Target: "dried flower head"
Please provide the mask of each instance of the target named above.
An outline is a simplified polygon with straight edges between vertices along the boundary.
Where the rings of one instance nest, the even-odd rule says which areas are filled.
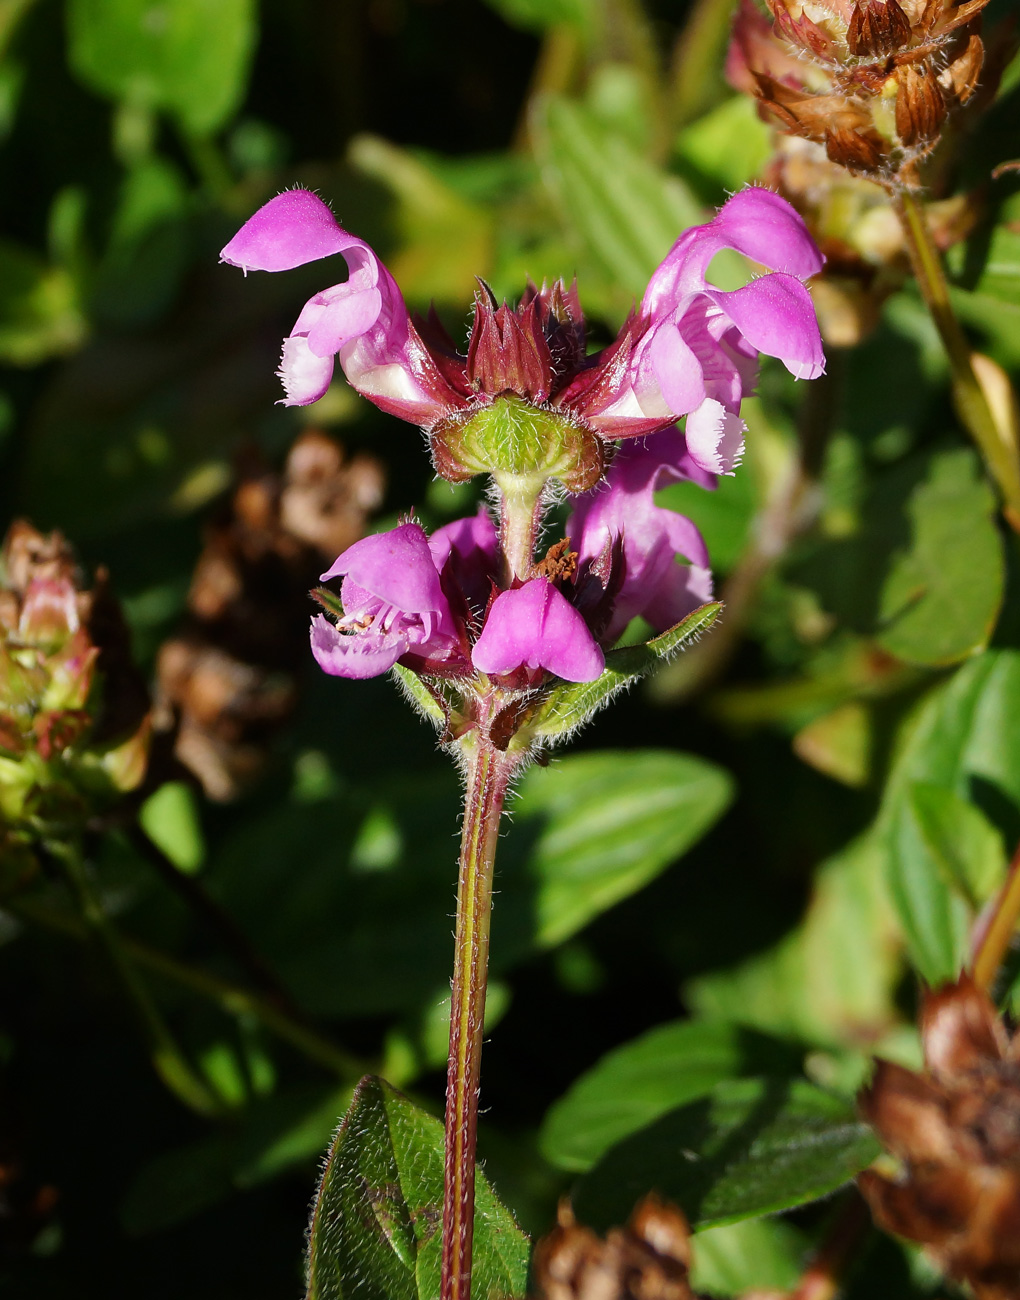
[[[161,727],[175,727],[174,754],[201,782],[208,797],[224,802],[236,796],[261,770],[269,738],[290,715],[296,700],[296,674],[305,655],[292,630],[302,623],[307,610],[307,591],[323,564],[362,537],[369,515],[380,506],[384,486],[381,466],[365,453],[348,458],[338,442],[317,430],[307,430],[294,442],[281,475],[251,455],[239,469],[238,481],[228,503],[208,527],[188,596],[188,617],[184,627],[161,647],[157,667]]]
[[[974,95],[984,64],[984,45],[975,28],[987,0],[834,0],[767,0],[771,21],[749,0],[741,0],[727,65],[730,81],[758,97],[767,115],[789,133],[820,143],[832,161],[856,174],[871,176],[890,186],[917,184],[917,164],[934,149],[951,114]]]
[[[689,1226],[680,1210],[650,1194],[636,1206],[625,1228],[613,1228],[604,1239],[576,1222],[568,1204],[561,1204],[557,1227],[536,1245],[533,1263],[535,1300],[695,1300],[688,1278],[691,1256]]]
[[[924,1245],[947,1275],[970,1284],[979,1300],[1014,1300],[1020,1293],[1020,1034],[1010,1036],[987,995],[966,975],[957,983],[926,995],[920,1022],[928,1073],[919,1074],[887,1061],[878,1062],[875,1077],[860,1099],[861,1110],[889,1151],[903,1163],[902,1177],[896,1182],[871,1169],[860,1175],[859,1185],[880,1227]]]
[[[145,772],[149,735],[148,700],[145,687],[131,660],[127,631],[103,570],[91,589],[83,590],[72,551],[60,533],[41,534],[24,520],[12,524],[0,553],[0,852],[60,828],[75,829],[123,793],[138,786]]]

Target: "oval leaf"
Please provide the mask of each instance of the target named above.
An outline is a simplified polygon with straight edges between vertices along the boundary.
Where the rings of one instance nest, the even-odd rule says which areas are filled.
[[[433,1300],[439,1293],[444,1153],[443,1126],[382,1080],[369,1076],[361,1081],[330,1149],[314,1205],[309,1237],[307,1300]],[[522,1295],[525,1286],[529,1244],[479,1169],[476,1186],[473,1293],[480,1298]]]
[[[598,1166],[579,1183],[574,1200],[579,1218],[602,1230],[625,1221],[637,1200],[651,1189],[677,1203],[695,1225],[728,1223],[790,1208],[829,1195],[871,1162],[881,1149],[870,1131],[842,1101],[803,1080],[774,1081],[751,1079],[720,1082],[709,1096],[671,1112],[612,1149]]]
[[[591,1168],[609,1148],[667,1112],[708,1093],[723,1079],[756,1074],[790,1073],[796,1066],[795,1053],[779,1042],[739,1026],[717,1021],[679,1021],[658,1027],[607,1054],[548,1111],[540,1137],[544,1156],[562,1168],[581,1171]]]

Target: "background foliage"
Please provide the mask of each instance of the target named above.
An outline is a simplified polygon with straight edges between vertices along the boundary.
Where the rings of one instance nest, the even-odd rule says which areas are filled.
[[[910,283],[887,299],[876,331],[856,348],[831,351],[828,377],[811,389],[766,366],[742,470],[711,495],[684,484],[661,495],[703,527],[728,606],[726,620],[695,649],[602,714],[567,756],[525,777],[499,857],[481,1150],[488,1178],[528,1234],[549,1229],[557,1198],[581,1177],[576,1204],[598,1227],[617,1222],[643,1184],[661,1186],[701,1225],[698,1285],[719,1295],[792,1282],[829,1206],[760,1217],[826,1195],[874,1154],[851,1100],[874,1052],[916,1065],[915,977],[937,982],[960,969],[973,916],[995,891],[1020,832],[1020,635],[1016,537],[1002,528],[978,459],[953,420],[940,344]],[[417,435],[339,386],[307,411],[275,407],[277,345],[322,270],[247,279],[216,263],[217,250],[259,203],[293,182],[316,187],[386,259],[413,307],[435,305],[459,337],[477,274],[513,298],[526,281],[575,272],[596,340],[607,340],[678,233],[759,173],[770,153],[769,131],[723,83],[724,9],[630,0],[376,0],[364,5],[297,0],[0,0],[0,511],[68,534],[88,570],[108,564],[145,673],[182,620],[206,521],[250,446],[278,465],[301,428],[322,428],[384,462],[389,486],[376,528],[413,502],[430,525],[463,511],[471,494],[432,481]],[[458,785],[446,759],[388,681],[335,683],[307,663],[295,717],[275,738],[260,778],[233,803],[212,803],[179,771],[143,791],[142,838],[122,827],[90,838],[90,871],[121,931],[177,964],[146,969],[156,999],[219,1101],[218,1119],[191,1114],[161,1086],[102,954],[81,943],[63,887],[45,870],[28,885],[8,872],[0,946],[2,1274],[12,1296],[256,1297],[295,1294],[317,1164],[362,1072],[380,1073],[421,1110],[374,1084],[357,1103],[416,1135],[400,1206],[419,1233],[435,1170],[413,1153],[434,1148],[442,1100]],[[954,302],[982,349],[1013,373],[1020,364],[1020,181],[988,173],[1014,150],[1020,64],[1013,62],[958,171],[957,186],[980,197],[974,230],[953,252]],[[246,978],[180,889],[153,868],[146,838],[232,917],[319,1036],[311,1049],[228,991]],[[930,1282],[902,1247],[876,1239],[858,1262],[850,1296],[924,1295]],[[405,1171],[400,1146],[359,1145],[356,1125],[334,1159]],[[385,1294],[418,1294],[405,1259]]]

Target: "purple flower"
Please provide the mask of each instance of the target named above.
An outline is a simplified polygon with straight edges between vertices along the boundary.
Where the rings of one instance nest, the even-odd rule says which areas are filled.
[[[348,266],[348,279],[314,295],[304,306],[289,337],[284,340],[280,374],[286,392],[285,405],[304,405],[322,398],[331,380],[336,355],[351,385],[383,410],[416,423],[427,424],[463,404],[444,381],[411,322],[404,299],[394,279],[368,244],[340,228],[326,204],[310,191],[299,189],[282,193],[260,208],[222,250],[221,260],[244,270],[282,271],[341,252]]]
[[[714,473],[731,473],[743,449],[743,426],[738,416],[741,397],[754,389],[759,351],[779,358],[797,378],[815,378],[825,369],[822,346],[812,303],[802,281],[822,268],[823,260],[798,213],[782,198],[763,188],[748,188],[731,197],[711,223],[686,230],[651,277],[637,314],[631,317],[610,349],[565,393],[561,404],[577,410],[589,424],[608,438],[634,436],[659,429],[686,414],[687,448],[693,460]],[[718,291],[705,278],[713,256],[724,248],[735,250],[774,270],[733,291]]]
[[[480,506],[475,515],[456,520],[438,529],[429,539],[429,545],[436,568],[457,592],[464,597],[469,607],[480,611],[484,609],[490,595],[492,583],[497,567],[497,533],[491,517],[484,506]]]
[[[581,615],[546,577],[538,577],[525,582],[521,587],[500,593],[490,607],[483,630],[472,652],[472,663],[483,673],[503,675],[524,667],[534,671],[544,669],[568,681],[579,682],[593,681],[601,675],[605,665],[604,657]]]
[[[663,430],[685,415],[688,452],[700,466],[715,473],[731,473],[743,450],[740,399],[754,389],[759,351],[779,357],[797,378],[813,378],[824,370],[821,341],[811,301],[802,281],[819,270],[824,262],[799,216],[787,202],[765,188],[749,188],[731,197],[712,222],[685,231],[651,277],[638,312],[627,321],[612,345],[593,357],[586,354],[583,318],[575,289],[529,287],[516,311],[499,305],[485,286],[476,296],[474,325],[466,354],[461,354],[435,315],[412,320],[395,281],[369,246],[340,228],[324,203],[307,190],[286,191],[258,210],[222,252],[222,260],[245,269],[283,270],[340,252],[348,263],[349,279],[311,297],[284,344],[280,374],[287,392],[286,404],[306,404],[323,396],[332,375],[335,354],[352,386],[384,410],[432,430],[451,417],[467,418],[505,393],[560,411],[608,441]],[[733,249],[773,270],[729,293],[715,288],[706,279],[713,256],[724,249]],[[441,471],[456,479],[456,466],[437,461]]]
[[[617,544],[622,548],[624,575],[615,596],[609,621],[600,638],[606,645],[614,643],[633,617],[640,615],[660,632],[676,624],[697,606],[711,599],[713,587],[707,550],[699,530],[687,517],[654,504],[654,491],[669,482],[689,479],[711,489],[716,481],[688,455],[683,436],[673,428],[642,440],[625,444],[617,454],[605,482],[592,491],[577,498],[566,530],[577,553],[580,573],[597,563],[608,547]]]
[[[417,523],[406,523],[386,533],[366,537],[345,550],[322,577],[323,581],[344,574],[341,595],[344,617],[335,625],[320,614],[312,620],[311,643],[316,662],[329,674],[353,678],[367,678],[383,674],[407,654],[432,661],[457,661],[461,653],[461,640],[425,532]]]

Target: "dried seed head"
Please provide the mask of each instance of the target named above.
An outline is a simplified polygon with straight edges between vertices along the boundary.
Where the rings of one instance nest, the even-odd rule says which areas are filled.
[[[602,1239],[590,1229],[577,1224],[567,1203],[561,1204],[558,1226],[536,1245],[533,1266],[536,1300],[695,1300],[689,1284],[690,1236],[688,1224],[680,1211],[651,1194],[638,1203],[626,1227],[613,1229]]]
[[[275,473],[256,456],[246,458],[229,502],[209,526],[188,595],[188,616],[176,635],[162,645],[157,662],[160,727],[173,735],[174,756],[198,778],[209,798],[222,802],[235,798],[260,771],[273,733],[290,716],[297,698],[296,673],[308,650],[302,634],[309,608],[307,592],[327,562],[363,536],[369,513],[380,506],[385,482],[379,462],[364,454],[348,459],[341,445],[321,431],[305,430],[293,445],[282,473]]]
[[[978,35],[966,27],[975,23],[988,0],[967,0],[952,7],[946,0],[839,0],[807,6],[800,0],[767,0],[773,19],[771,27],[750,0],[743,0],[735,20],[726,73],[733,85],[758,97],[762,114],[790,133],[825,144],[830,160],[852,172],[871,177],[890,188],[917,184],[917,163],[937,146],[948,115],[972,98],[981,78],[985,49]]]
[[[850,53],[856,56],[871,57],[890,54],[909,44],[911,37],[911,25],[905,13],[896,0],[861,0],[854,7],[847,29],[846,40]]]
[[[888,1062],[879,1062],[873,1082],[860,1097],[861,1110],[887,1147],[904,1165],[902,1179],[895,1181],[868,1170],[858,1180],[878,1224],[890,1232],[924,1244],[943,1270],[954,1279],[970,1282],[980,1300],[1003,1300],[1020,1295],[1020,1035],[1011,1038],[986,994],[967,977],[925,997],[921,1026],[928,1072],[920,1075]]]
[[[895,114],[896,130],[901,142],[907,148],[926,145],[937,140],[947,110],[945,100],[934,71],[926,64],[901,66],[895,75],[897,85]]]

